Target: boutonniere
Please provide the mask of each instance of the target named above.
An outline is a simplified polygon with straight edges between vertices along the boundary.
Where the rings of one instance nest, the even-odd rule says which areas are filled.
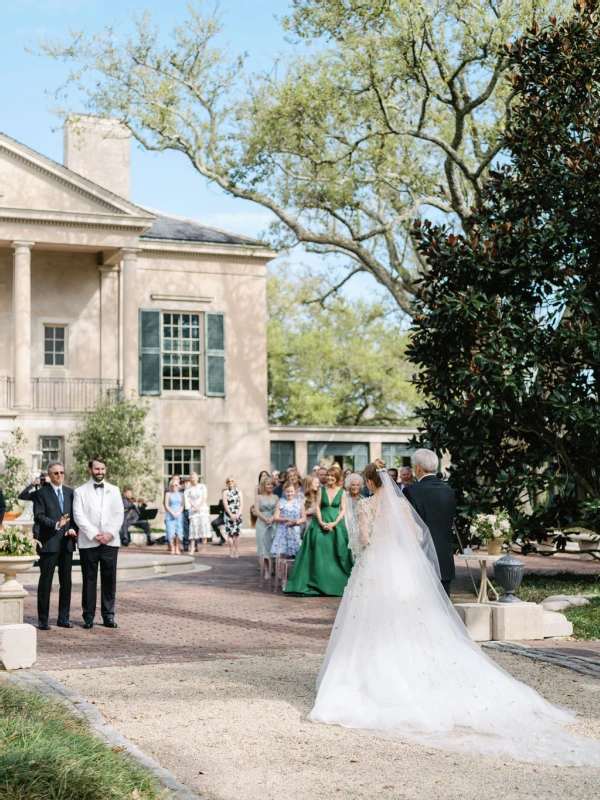
[[[106,488],[105,489],[105,494],[108,494],[106,495],[110,494],[110,489]]]

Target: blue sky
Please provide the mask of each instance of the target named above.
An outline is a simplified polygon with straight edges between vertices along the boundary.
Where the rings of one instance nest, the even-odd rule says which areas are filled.
[[[94,31],[108,23],[127,19],[133,11],[143,8],[150,10],[160,25],[168,29],[184,18],[187,0],[147,0],[141,3],[124,3],[117,0],[0,0],[0,64],[2,79],[0,110],[0,131],[53,159],[62,162],[62,135],[57,118],[50,113],[51,99],[47,93],[55,89],[66,76],[65,66],[27,52],[25,47],[34,47],[39,38],[67,37],[69,26]],[[144,152],[134,145],[132,152],[132,202],[199,220],[219,227],[254,236],[265,230],[270,218],[268,212],[256,205],[228,197],[219,190],[206,184],[178,153],[157,154]],[[277,17],[285,14],[288,8],[288,0],[221,0],[225,24],[224,41],[228,42],[233,53],[248,52],[250,69],[268,68],[274,56],[288,48]],[[370,276],[358,276],[347,285],[346,295],[355,296],[376,288]],[[299,252],[291,254],[292,263],[308,262],[308,257]]]

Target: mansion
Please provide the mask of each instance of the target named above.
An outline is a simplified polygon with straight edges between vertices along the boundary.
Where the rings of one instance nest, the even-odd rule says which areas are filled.
[[[59,164],[0,133],[0,330],[4,346],[0,354],[0,439],[17,426],[24,430],[30,451],[42,451],[42,466],[56,457],[71,465],[69,438],[80,412],[93,408],[98,399],[140,395],[148,398],[162,451],[164,475],[197,471],[209,486],[211,502],[216,502],[227,475],[233,473],[246,493],[252,493],[259,467],[269,463],[269,431],[267,418],[266,299],[266,265],[276,254],[258,241],[130,203],[130,135],[117,121],[81,116],[64,124],[64,165]]]

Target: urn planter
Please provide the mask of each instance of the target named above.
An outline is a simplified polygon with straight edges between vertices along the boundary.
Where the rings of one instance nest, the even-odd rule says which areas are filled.
[[[4,597],[24,597],[28,594],[20,582],[16,578],[17,575],[28,571],[33,565],[38,558],[36,555],[26,556],[9,556],[0,554],[0,573],[4,575],[4,581],[0,586],[0,600]]]

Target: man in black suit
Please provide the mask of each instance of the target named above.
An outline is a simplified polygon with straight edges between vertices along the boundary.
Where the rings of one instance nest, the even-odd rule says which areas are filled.
[[[5,511],[6,513],[6,505],[4,496],[2,491],[0,488],[0,526],[2,525],[4,517]]]
[[[34,506],[34,518],[38,529],[35,535],[42,547],[38,547],[40,570],[40,577],[38,587],[38,609],[39,629],[49,630],[49,617],[50,595],[55,568],[58,567],[60,589],[57,627],[73,628],[70,618],[72,556],[77,538],[77,525],[72,519],[73,492],[71,488],[64,486],[64,465],[58,461],[53,461],[48,466],[49,483],[44,484],[33,496]]]
[[[419,449],[413,455],[414,474],[418,482],[404,486],[403,495],[409,501],[430,531],[437,555],[440,569],[442,584],[449,597],[451,582],[455,575],[453,548],[453,533],[452,528],[456,510],[456,502],[454,490],[445,482],[437,478],[438,458],[431,450]]]

